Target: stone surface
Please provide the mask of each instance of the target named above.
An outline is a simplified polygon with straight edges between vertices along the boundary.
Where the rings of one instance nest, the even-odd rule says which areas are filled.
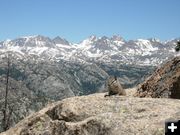
[[[135,95],[135,96],[142,97],[162,98],[173,98],[180,99],[180,57],[175,57],[175,58],[171,60],[166,63],[161,67],[156,70],[145,82],[141,84],[137,90],[137,92]]]
[[[5,132],[0,134],[1,135],[121,135],[132,135],[136,134],[141,135],[164,135],[164,124],[165,120],[170,119],[180,119],[180,100],[176,99],[170,99],[146,98],[142,98],[132,97],[131,94],[135,91],[131,89],[128,92],[128,96],[112,96],[104,98],[104,93],[94,94],[87,96],[80,96],[68,98],[61,101],[49,104],[48,106],[38,112],[33,114],[21,121],[16,125],[12,128]]]

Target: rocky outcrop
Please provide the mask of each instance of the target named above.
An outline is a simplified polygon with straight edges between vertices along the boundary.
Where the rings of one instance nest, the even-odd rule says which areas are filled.
[[[36,113],[35,113],[21,121],[14,127],[5,132],[0,134],[1,135],[65,135],[127,135],[132,135],[136,134],[141,135],[159,135],[164,134],[164,123],[166,119],[180,119],[180,100],[174,99],[165,99],[143,98],[136,98],[129,96],[112,96],[104,98],[104,93],[83,96],[68,98],[61,101],[49,104],[48,106]]]
[[[137,92],[135,95],[135,96],[142,97],[162,98],[173,98],[180,99],[180,57],[177,57],[169,61],[161,67],[156,70],[145,82],[141,84],[137,90]]]

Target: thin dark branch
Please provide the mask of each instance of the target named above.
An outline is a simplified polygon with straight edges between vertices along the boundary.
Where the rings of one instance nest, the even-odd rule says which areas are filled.
[[[4,120],[3,118],[4,122],[4,130],[6,131],[8,127],[7,123],[8,124],[7,122],[8,116],[8,114],[7,116],[8,108],[8,99],[9,85],[9,76],[10,64],[10,60],[9,55],[8,53],[7,60],[7,66],[6,81],[6,87],[5,96],[4,111]]]

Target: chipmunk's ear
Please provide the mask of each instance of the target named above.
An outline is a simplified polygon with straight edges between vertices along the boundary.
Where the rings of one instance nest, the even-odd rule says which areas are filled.
[[[117,80],[117,76],[114,76],[114,79]]]

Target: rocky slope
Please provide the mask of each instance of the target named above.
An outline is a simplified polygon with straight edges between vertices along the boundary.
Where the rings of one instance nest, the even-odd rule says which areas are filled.
[[[104,93],[102,94],[95,94],[87,96],[74,97],[50,104],[43,109],[38,112],[31,115],[20,122],[14,127],[5,132],[0,134],[1,135],[51,135],[57,135],[61,134],[66,135],[118,135],[132,135],[136,134],[143,135],[163,135],[165,131],[164,126],[166,120],[180,119],[180,100],[170,99],[139,98],[135,98],[130,96],[116,96],[108,97],[104,98]]]
[[[180,57],[177,57],[169,61],[157,69],[151,76],[147,78],[145,82],[140,85],[139,86],[139,87],[136,94],[135,95],[139,97],[145,97],[162,98],[175,98],[180,99]]]

